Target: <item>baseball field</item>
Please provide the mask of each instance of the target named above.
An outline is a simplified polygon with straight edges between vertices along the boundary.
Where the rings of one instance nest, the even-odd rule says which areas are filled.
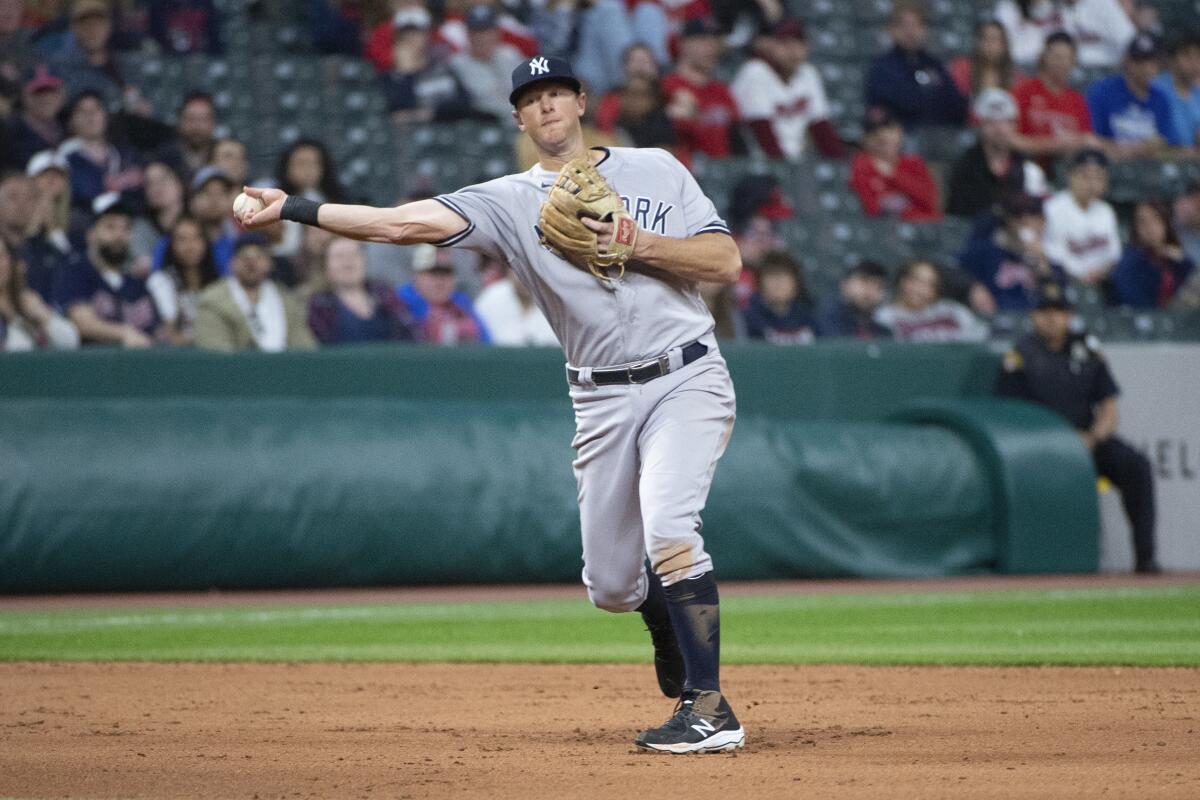
[[[1054,797],[1196,798],[1200,789],[1200,574],[1154,578],[984,578],[912,583],[884,582],[733,584],[723,588],[723,685],[747,731],[747,748],[734,754],[675,757],[639,753],[630,742],[638,730],[666,720],[673,704],[656,693],[647,637],[636,615],[610,615],[590,608],[577,587],[422,589],[297,593],[5,598],[0,607],[0,796],[42,797],[662,797],[967,798]]]

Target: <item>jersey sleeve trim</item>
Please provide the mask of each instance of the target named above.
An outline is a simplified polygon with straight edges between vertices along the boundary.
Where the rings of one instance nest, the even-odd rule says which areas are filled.
[[[460,242],[469,236],[475,229],[475,225],[468,215],[464,212],[454,203],[444,196],[439,196],[434,199],[454,212],[459,216],[467,223],[467,227],[455,234],[433,243],[435,247],[448,247]]]
[[[694,235],[711,232],[717,232],[732,235],[730,230],[726,224],[718,220],[714,220],[701,228]]]

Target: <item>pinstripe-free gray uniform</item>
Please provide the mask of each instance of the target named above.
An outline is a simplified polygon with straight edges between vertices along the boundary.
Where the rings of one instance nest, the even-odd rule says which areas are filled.
[[[579,378],[570,388],[576,419],[575,462],[581,517],[585,585],[594,604],[612,611],[628,611],[639,606],[646,594],[645,556],[666,585],[703,574],[712,568],[700,534],[700,519],[717,459],[723,454],[735,417],[733,385],[712,333],[714,322],[694,282],[631,262],[624,276],[604,283],[540,246],[537,226],[540,207],[557,175],[536,165],[527,171],[468,187],[436,199],[464,218],[467,227],[437,245],[467,247],[506,263],[529,290],[563,346],[569,365],[579,368]],[[689,172],[668,152],[656,149],[604,148],[597,167],[644,230],[674,238],[729,230]],[[658,358],[666,353],[672,372],[643,384],[597,385],[590,378],[594,371]],[[681,348],[699,339],[709,351],[691,364],[682,365]]]

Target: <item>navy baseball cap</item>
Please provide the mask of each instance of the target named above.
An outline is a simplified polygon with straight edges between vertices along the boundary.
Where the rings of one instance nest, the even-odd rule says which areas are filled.
[[[569,62],[561,58],[550,56],[536,56],[519,64],[512,72],[512,91],[508,100],[515,106],[518,94],[530,85],[540,82],[553,80],[569,84],[577,93],[582,91],[582,84],[574,74]]]
[[[1157,41],[1151,34],[1141,33],[1134,37],[1127,49],[1126,54],[1128,58],[1135,60],[1141,60],[1154,59],[1160,57],[1160,49]]]
[[[1072,310],[1072,305],[1063,286],[1055,281],[1049,280],[1041,283],[1038,287],[1034,300],[1034,309],[1056,308],[1066,310]]]
[[[491,6],[485,5],[475,5],[468,10],[465,16],[465,23],[468,29],[473,31],[488,30],[497,27],[499,20],[498,14]]]
[[[1109,167],[1109,159],[1103,151],[1095,148],[1085,148],[1076,153],[1072,158],[1069,164],[1069,168],[1073,170],[1077,167],[1092,164],[1104,167]]]

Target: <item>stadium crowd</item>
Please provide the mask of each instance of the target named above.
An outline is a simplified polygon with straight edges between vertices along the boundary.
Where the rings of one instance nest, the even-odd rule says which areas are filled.
[[[809,31],[781,0],[529,0],[504,2],[312,0],[305,9],[315,50],[369,61],[394,125],[405,127],[468,119],[506,121],[509,74],[522,59],[539,52],[569,57],[591,93],[588,134],[598,144],[667,147],[685,164],[742,155],[792,162],[843,161],[863,216],[932,225],[949,216],[971,221],[956,263],[854,263],[830,296],[814,297],[805,282],[807,254],[786,248],[776,226],[796,213],[773,177],[749,174],[737,185],[727,212],[746,266],[737,285],[701,287],[723,336],[798,345],[822,337],[889,338],[910,341],[979,341],[996,332],[994,315],[1031,309],[1040,283],[1093,288],[1112,305],[1139,309],[1200,308],[1200,182],[1176,197],[1153,198],[1116,210],[1106,199],[1111,165],[1135,159],[1200,159],[1200,32],[1181,30],[1161,38],[1154,7],[1131,0],[1001,0],[978,26],[970,50],[945,63],[929,51],[930,25],[922,6],[896,0],[885,28],[889,42],[866,69],[861,127],[834,117],[820,70],[810,59]],[[212,0],[0,0],[0,350],[99,344],[277,350],[369,341],[554,345],[555,337],[523,288],[498,264],[427,246],[400,250],[338,239],[288,222],[263,235],[241,232],[231,216],[232,199],[247,181],[334,203],[358,199],[321,138],[300,138],[284,148],[272,170],[249,162],[244,131],[228,130],[207,87],[197,85],[177,109],[153,109],[116,57],[120,52],[223,54],[222,15]],[[974,141],[941,170],[916,147],[915,131],[931,126],[972,129]],[[1084,87],[1074,85],[1082,67],[1103,75]]]

